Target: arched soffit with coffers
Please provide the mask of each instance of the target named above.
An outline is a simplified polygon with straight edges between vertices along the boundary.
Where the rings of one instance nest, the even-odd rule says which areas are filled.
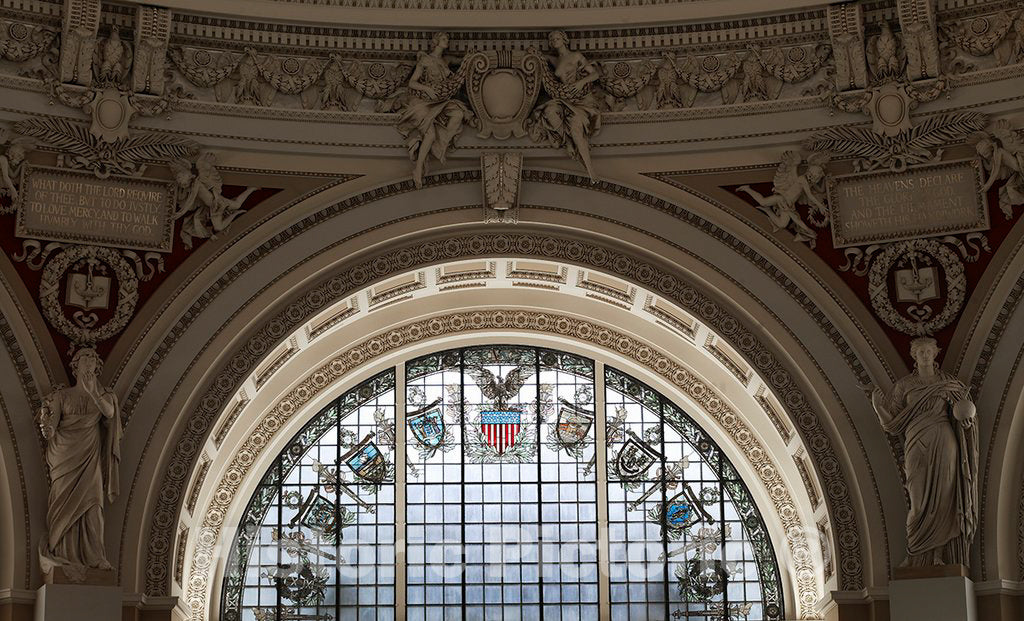
[[[962,369],[971,369],[971,385],[975,386],[979,411],[988,414],[982,421],[981,483],[980,492],[985,502],[981,505],[978,554],[983,578],[999,576],[1024,576],[1024,475],[1024,456],[1021,442],[1024,434],[1024,306],[1020,303],[1024,295],[1024,245],[1017,245],[1016,252],[1005,264],[1006,277],[993,286],[992,298],[1002,303],[994,303],[987,310],[988,318],[980,322],[966,355],[962,354]]]
[[[535,182],[563,204],[588,206],[588,217],[566,208],[523,208],[518,226],[479,225],[478,177],[453,175],[412,196],[407,184],[395,184],[328,208],[315,219],[316,228],[299,222],[228,271],[208,293],[194,292],[187,299],[199,299],[164,339],[140,350],[155,352],[145,369],[125,390],[133,414],[147,417],[149,424],[129,422],[128,433],[138,433],[135,459],[147,457],[134,476],[131,508],[124,521],[122,561],[127,579],[134,576],[154,594],[170,589],[174,518],[184,501],[186,484],[212,430],[212,422],[227,406],[244,380],[286,337],[290,330],[367,284],[382,281],[416,266],[430,267],[439,261],[509,255],[549,259],[562,257],[580,266],[590,264],[629,282],[650,286],[714,325],[725,341],[793,401],[782,406],[797,428],[812,435],[809,456],[824,475],[826,497],[855,503],[838,514],[848,525],[863,519],[843,542],[859,552],[838,573],[850,589],[887,573],[886,544],[867,544],[862,538],[897,535],[884,524],[882,511],[864,508],[878,505],[880,493],[898,504],[900,490],[879,488],[872,481],[871,467],[893,468],[885,448],[871,458],[860,455],[861,443],[841,442],[835,427],[844,427],[848,439],[859,434],[849,416],[821,418],[821,411],[847,412],[837,398],[844,387],[835,379],[853,372],[830,339],[837,334],[829,323],[823,336],[803,313],[807,299],[799,288],[782,289],[771,279],[758,280],[759,271],[738,269],[742,283],[711,267],[734,264],[736,256],[728,236],[724,241],[660,211],[644,209],[644,193],[596,191],[571,185]],[[595,227],[594,212],[613,212],[627,209],[649,229],[671,231],[680,238],[674,244],[622,224],[600,236],[586,231]],[[356,214],[365,229],[357,232],[332,217],[342,210]],[[276,268],[261,284],[251,267],[270,256]],[[817,377],[790,373],[799,364],[823,370]],[[430,206],[429,213],[408,216],[408,205]],[[849,486],[841,480],[852,472],[862,482]],[[679,277],[689,274],[702,290],[686,285]],[[213,335],[203,344],[192,340],[199,334]],[[358,208],[363,202],[372,205],[372,211]],[[177,421],[173,412],[190,412]],[[183,429],[197,435],[182,438]]]
[[[34,569],[38,566],[31,542],[42,535],[37,523],[32,523],[36,516],[45,515],[47,482],[42,453],[41,437],[35,426],[35,412],[40,404],[40,386],[50,385],[47,371],[33,345],[38,343],[31,329],[27,329],[22,307],[12,300],[7,279],[0,274],[0,341],[0,377],[4,378],[0,399],[0,478],[0,502],[4,503],[4,514],[0,521],[0,538],[5,552],[0,560],[0,583],[20,593],[21,601],[31,601],[30,589],[34,583]]]
[[[787,590],[790,612],[812,617],[827,584],[814,579],[812,558],[831,568],[820,579],[834,576],[832,530],[806,446],[782,417],[780,399],[741,357],[702,323],[662,297],[601,272],[537,259],[484,259],[439,265],[394,277],[383,286],[368,287],[326,310],[288,336],[287,342],[250,376],[214,422],[213,442],[205,444],[200,474],[195,476],[177,522],[197,535],[190,540],[179,530],[182,596],[192,614],[202,616],[207,606],[219,601],[217,584],[202,583],[202,576],[220,576],[225,559],[214,554],[239,520],[258,479],[280,449],[317,410],[358,379],[374,373],[402,358],[455,342],[529,342],[569,348],[621,367],[627,365],[692,409],[694,414],[755,487],[754,497],[769,523]],[[829,543],[820,551],[822,532]]]

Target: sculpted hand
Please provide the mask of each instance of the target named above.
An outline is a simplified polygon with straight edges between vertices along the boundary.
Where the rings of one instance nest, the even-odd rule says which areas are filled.
[[[53,438],[55,434],[55,430],[52,424],[51,413],[48,408],[44,407],[39,413],[37,417],[37,423],[43,436],[47,441]]]

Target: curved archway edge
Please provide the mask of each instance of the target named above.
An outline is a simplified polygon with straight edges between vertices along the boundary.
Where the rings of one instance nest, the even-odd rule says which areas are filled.
[[[240,518],[240,501],[257,481],[258,466],[279,450],[317,408],[350,381],[353,374],[377,373],[414,347],[416,356],[433,349],[438,339],[445,339],[445,348],[475,334],[512,334],[514,343],[537,336],[557,340],[554,345],[545,341],[534,345],[561,347],[579,343],[579,355],[609,357],[643,369],[693,404],[735,451],[761,489],[762,508],[776,519],[775,544],[792,566],[791,586],[801,618],[819,618],[813,614],[822,590],[812,566],[816,544],[808,542],[814,527],[801,522],[801,515],[810,520],[814,510],[799,506],[788,486],[798,485],[799,476],[784,480],[781,468],[745,417],[719,393],[719,387],[702,379],[644,338],[631,336],[608,326],[557,311],[512,309],[501,303],[496,309],[433,313],[418,319],[401,322],[354,344],[344,335],[326,350],[335,351],[339,343],[349,343],[310,370],[300,362],[302,380],[268,402],[255,407],[253,416],[232,436],[245,439],[218,471],[217,481],[208,483],[201,494],[199,535],[185,556],[191,560],[186,578],[187,608],[198,617],[209,613],[210,576],[216,575],[215,543]],[[279,372],[292,378],[286,367]]]
[[[245,347],[233,352],[199,399],[180,438],[176,438],[174,454],[164,476],[150,526],[148,552],[146,560],[146,592],[152,595],[164,594],[168,586],[169,557],[176,511],[201,445],[218,413],[226,406],[240,382],[290,330],[354,290],[396,272],[433,264],[440,260],[497,255],[549,257],[602,269],[653,289],[697,315],[731,343],[765,377],[770,379],[773,389],[785,397],[785,409],[807,441],[812,456],[825,481],[824,486],[839,544],[840,585],[845,589],[860,589],[863,585],[862,543],[856,513],[850,502],[849,488],[832,444],[809,400],[780,359],[738,320],[713,299],[654,264],[619,251],[587,243],[534,234],[476,234],[411,245],[348,266],[342,272],[310,288],[255,331]],[[383,196],[379,190],[365,194],[353,204],[371,201]],[[632,201],[642,193],[622,187],[622,194]],[[408,189],[397,183],[383,191]]]

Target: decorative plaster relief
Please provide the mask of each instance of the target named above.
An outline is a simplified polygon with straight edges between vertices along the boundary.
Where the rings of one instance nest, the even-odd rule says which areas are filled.
[[[523,164],[523,157],[521,153],[513,152],[489,152],[481,155],[481,172],[483,191],[483,202],[486,222],[516,222],[518,217],[519,196]]]
[[[833,53],[835,57],[835,89],[839,92],[866,88],[868,84],[866,57],[864,52],[865,46],[865,37],[863,19],[863,6],[859,1],[828,5],[828,21]]]
[[[164,91],[167,49],[171,31],[171,13],[170,9],[148,6],[137,7],[135,30],[135,46],[136,52],[131,74],[131,87],[134,92],[162,95]]]
[[[532,48],[525,53],[474,53],[463,57],[454,72],[450,66],[457,60],[446,55],[450,40],[448,33],[435,33],[433,51],[420,54],[408,84],[410,95],[395,126],[405,139],[414,162],[413,179],[421,188],[428,158],[432,156],[443,163],[465,124],[478,128],[480,136],[501,138],[529,135],[534,141],[561,148],[584,165],[592,179],[596,180],[590,156],[589,139],[600,129],[600,115],[592,85],[601,78],[596,66],[578,52],[569,49],[567,35],[557,30],[549,35],[549,45],[557,54],[545,60]],[[534,107],[541,86],[549,98]],[[465,84],[468,106],[459,96]]]
[[[101,0],[68,0],[64,6],[59,69],[58,78],[60,82],[91,86],[93,77],[92,67],[94,53],[96,46],[101,13]]]
[[[987,192],[999,182],[1000,208],[1008,219],[1013,216],[1012,205],[1024,202],[1024,143],[1004,119],[990,124],[984,114],[968,112],[936,115],[895,136],[863,128],[838,127],[816,134],[805,141],[808,164],[803,169],[801,153],[785,152],[775,177],[772,195],[765,196],[745,184],[735,190],[752,196],[777,230],[785,226],[794,231],[796,240],[815,248],[819,229],[832,224],[831,248],[841,250],[847,261],[836,269],[861,277],[869,276],[869,301],[878,318],[898,331],[909,336],[931,335],[952,325],[966,301],[967,284],[964,263],[976,262],[983,252],[992,252],[987,235],[990,225]],[[948,148],[964,141],[974,144],[981,161],[941,159]],[[827,164],[841,156],[853,159],[853,173],[835,176]],[[809,207],[805,222],[797,208],[801,203]],[[823,181],[827,186],[827,206],[821,195]],[[989,173],[987,181],[982,179],[981,166]],[[870,171],[887,167],[884,173]]]
[[[178,510],[185,483],[184,478],[213,420],[234,396],[236,388],[282,336],[323,310],[340,296],[362,287],[381,273],[403,274],[416,265],[427,265],[442,260],[458,260],[488,254],[508,253],[588,264],[651,288],[696,315],[735,346],[736,350],[758,370],[776,394],[785,395],[784,407],[805,438],[818,471],[825,480],[824,488],[839,543],[840,588],[857,589],[863,585],[863,567],[859,528],[841,466],[827,434],[800,388],[779,360],[735,318],[710,299],[651,264],[587,243],[533,235],[478,234],[410,246],[358,265],[316,287],[254,334],[247,348],[234,354],[232,361],[205,390],[165,473],[161,494],[150,525],[146,573],[147,593],[160,594],[167,588],[167,556],[173,532],[168,531]],[[536,173],[534,182],[558,182],[562,177],[547,173]],[[173,341],[179,337],[187,321],[172,332]],[[249,261],[241,263],[236,271],[247,269]],[[160,356],[166,344],[153,355]],[[353,201],[367,200],[356,196]],[[134,391],[130,399],[138,399]]]
[[[57,32],[44,26],[7,19],[0,18],[0,58],[19,64],[25,63],[51,49],[55,44]]]
[[[898,0],[897,7],[902,36],[907,59],[907,74],[910,80],[917,80],[938,77],[941,73],[939,62],[939,49],[937,37],[934,0]]]
[[[941,44],[945,49],[943,62],[952,72],[960,73],[978,69],[976,62],[990,56],[998,66],[1007,65],[1024,61],[1024,11],[1008,9],[992,13],[984,13],[952,20],[940,24],[938,36]]]
[[[180,233],[186,249],[191,249],[193,238],[209,239],[222,232],[243,212],[242,205],[257,188],[248,188],[233,198],[227,198],[212,152],[197,154],[200,146],[188,139],[157,133],[108,136],[61,117],[23,119],[2,134],[8,146],[0,159],[0,188],[7,199],[0,213],[16,213],[14,235],[21,239],[21,252],[10,257],[42,275],[39,291],[39,304],[46,320],[75,347],[94,346],[119,334],[135,314],[140,285],[164,270],[164,254],[172,253],[174,224],[180,220]],[[58,150],[56,167],[26,164],[27,147],[38,142]],[[141,177],[148,168],[162,167],[174,172],[174,180]]]

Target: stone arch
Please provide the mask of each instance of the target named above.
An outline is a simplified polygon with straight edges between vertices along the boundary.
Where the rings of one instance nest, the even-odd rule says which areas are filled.
[[[362,332],[358,324],[317,346],[320,352],[332,352],[327,361],[310,354],[313,365],[296,355],[275,371],[286,394],[278,394],[268,380],[263,388],[272,394],[242,405],[242,411],[222,412],[214,428],[230,427],[223,444],[226,452],[217,457],[198,496],[193,527],[199,531],[185,547],[185,606],[196,618],[213,615],[210,578],[221,568],[214,556],[227,531],[238,518],[261,467],[323,403],[351,384],[351,376],[378,373],[383,360],[420,353],[436,342],[492,334],[505,334],[505,341],[522,342],[523,337],[557,339],[557,347],[571,346],[584,355],[616,359],[643,370],[703,413],[705,427],[714,426],[713,435],[736,456],[761,492],[757,497],[763,510],[772,513],[773,534],[792,588],[788,598],[805,618],[813,618],[813,609],[826,587],[814,573],[812,559],[821,562],[813,507],[799,488],[800,473],[779,458],[779,437],[770,450],[765,435],[777,433],[773,423],[760,412],[749,394],[742,408],[721,392],[729,374],[722,373],[712,382],[691,371],[694,351],[700,356],[699,343],[692,343],[687,355],[666,353],[687,346],[668,330],[659,331],[660,338],[633,336],[635,330],[610,328],[629,322],[628,318],[605,319],[596,323],[583,318],[596,313],[561,313],[554,299],[541,311],[538,298],[567,297],[540,291],[519,311],[509,301],[524,296],[509,289],[488,292],[489,307],[465,301],[476,291],[469,290],[460,297],[438,293],[444,300],[419,297],[404,309],[388,308],[388,319],[374,315],[374,324],[390,323],[377,334],[352,344],[349,334]],[[306,333],[316,321],[296,330]],[[402,319],[411,311],[418,319]],[[702,330],[702,339],[711,331]]]
[[[170,591],[172,543],[177,525],[173,522],[213,424],[239,386],[239,378],[258,366],[290,330],[359,286],[381,281],[397,271],[470,256],[560,257],[579,265],[599,266],[626,280],[669,294],[704,320],[714,323],[719,334],[748,362],[788,396],[782,408],[790,421],[808,441],[809,453],[837,528],[840,588],[856,590],[865,586],[864,555],[871,557],[869,575],[886,569],[887,544],[864,542],[870,531],[861,520],[885,521],[863,506],[865,490],[874,488],[874,483],[849,484],[846,478],[851,469],[871,478],[868,458],[851,456],[833,443],[838,434],[819,412],[823,401],[842,404],[834,388],[829,391],[827,378],[821,377],[813,398],[804,393],[809,378],[792,374],[792,354],[763,342],[764,321],[778,321],[777,314],[755,321],[740,307],[740,318],[722,306],[723,291],[744,292],[742,285],[734,281],[716,283],[716,300],[688,283],[689,278],[709,287],[700,277],[684,276],[693,270],[608,236],[586,235],[565,225],[580,216],[562,208],[538,212],[550,221],[521,225],[507,233],[467,223],[465,198],[475,191],[479,176],[470,172],[452,174],[443,181],[461,189],[429,213],[395,218],[343,239],[331,247],[330,269],[318,278],[296,277],[304,285],[284,298],[273,296],[275,310],[258,323],[250,320],[227,338],[220,323],[213,335],[225,341],[214,370],[204,369],[187,378],[179,377],[176,385],[205,386],[179,398],[190,404],[181,410],[188,413],[166,445],[152,447],[160,454],[156,462],[140,467],[138,474],[166,472],[149,490],[142,489],[142,510],[131,506],[126,514],[125,540],[132,540],[131,533],[140,533],[138,550],[122,553],[122,561],[139,558],[136,574],[145,580],[148,594],[159,595]],[[380,205],[412,189],[406,183],[387,186],[327,207],[264,244],[227,270],[228,279],[210,288],[178,321],[137,380],[128,400],[137,409],[148,385],[159,375],[159,363],[204,307],[254,263],[276,252],[288,239],[310,231],[314,223],[321,226],[336,214],[371,203]],[[557,194],[586,195],[598,204],[614,196],[619,205],[661,201],[665,212],[687,210],[639,191],[607,183],[598,197],[570,182],[575,177],[545,173],[532,182],[547,189],[559,182]],[[713,242],[757,254],[742,241],[713,226],[726,237]],[[429,239],[384,249],[379,246],[382,238]],[[676,253],[686,250],[661,238],[654,246]],[[129,527],[126,516],[137,514],[146,520],[141,527]],[[345,245],[360,236],[361,253],[349,252]],[[414,218],[433,219],[434,226],[410,226]],[[621,228],[625,237],[642,237],[637,227]],[[843,337],[819,312],[814,320]],[[281,276],[260,292],[270,297]],[[608,227],[624,225],[607,218]],[[153,434],[163,427],[152,425]],[[437,193],[422,200],[427,204]]]

